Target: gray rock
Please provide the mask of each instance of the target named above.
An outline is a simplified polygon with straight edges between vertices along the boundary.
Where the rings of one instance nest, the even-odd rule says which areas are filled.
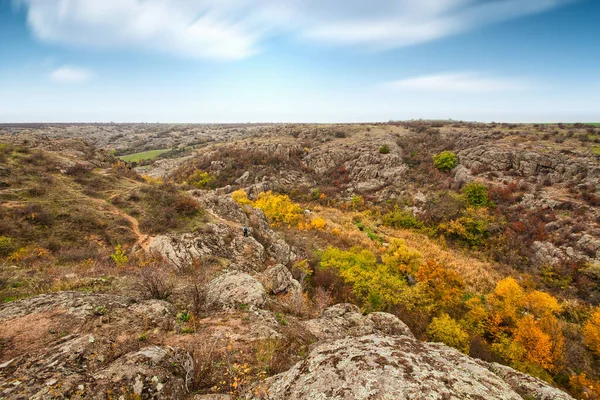
[[[220,309],[235,308],[241,305],[253,306],[260,308],[267,302],[267,295],[264,287],[260,282],[248,274],[238,271],[231,271],[214,279],[207,285],[206,294],[206,302],[208,307]]]
[[[364,316],[360,313],[360,309],[356,306],[351,304],[337,304],[324,310],[319,318],[302,322],[303,325],[309,332],[320,340],[335,339],[350,336],[361,336],[373,333],[380,332],[397,335],[406,335],[413,337],[412,333],[408,327],[394,315],[386,313],[374,313]]]
[[[173,366],[184,360],[190,360],[189,356],[182,358],[175,350],[154,346],[150,346],[120,358],[105,369],[98,372],[93,375],[95,381],[94,386],[99,393],[105,393],[109,390],[114,393],[126,393],[148,399],[170,399],[183,397],[186,393],[184,374],[177,375],[172,372]],[[94,398],[102,398],[98,396]]]
[[[498,375],[490,368],[453,349],[441,344],[420,342],[408,336],[388,337],[370,335],[353,338],[346,338],[318,345],[307,358],[285,372],[270,378],[247,394],[246,399],[292,400],[309,399],[328,399],[351,400],[383,399],[394,400],[433,399],[447,400],[482,399],[522,400],[527,397],[539,399],[573,400],[570,396],[535,379],[515,372],[509,375],[503,370]],[[513,377],[526,379],[527,383],[514,388]],[[254,394],[262,389],[263,396]]]
[[[532,257],[532,262],[537,266],[555,266],[557,265],[566,259],[566,255],[558,248],[549,242],[541,242],[537,241],[532,244],[532,249],[534,253]]]
[[[245,184],[248,180],[250,176],[250,172],[249,171],[245,171],[239,178],[235,180],[235,183],[240,184]]]
[[[278,294],[292,290],[297,290],[300,288],[300,284],[293,278],[291,273],[283,264],[278,264],[269,268],[257,277],[263,284],[268,293],[273,294]]]
[[[259,272],[264,271],[265,267],[266,253],[265,248],[256,239],[251,236],[247,237],[239,236],[233,239],[231,244],[232,256],[230,257],[233,261],[238,269],[245,271]]]

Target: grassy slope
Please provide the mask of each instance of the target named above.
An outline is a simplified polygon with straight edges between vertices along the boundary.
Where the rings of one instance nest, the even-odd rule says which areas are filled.
[[[153,150],[132,154],[121,156],[119,158],[124,161],[129,162],[138,162],[142,160],[150,160],[155,158],[162,154],[167,152],[172,149],[159,149],[157,150]]]

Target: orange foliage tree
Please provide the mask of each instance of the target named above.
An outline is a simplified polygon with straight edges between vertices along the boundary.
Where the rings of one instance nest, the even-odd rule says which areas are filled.
[[[600,356],[600,307],[598,307],[592,314],[590,318],[586,323],[583,328],[583,332],[584,340],[586,344],[596,355]]]

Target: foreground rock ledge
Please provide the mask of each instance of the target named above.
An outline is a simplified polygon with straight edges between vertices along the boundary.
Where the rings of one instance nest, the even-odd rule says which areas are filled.
[[[573,400],[569,395],[536,379],[508,368],[475,360],[442,344],[421,342],[407,336],[392,337],[388,336],[369,335],[355,338],[346,338],[321,344],[314,349],[307,358],[288,371],[267,379],[264,383],[255,387],[246,395],[246,399],[293,400],[298,399],[313,399],[364,400],[371,399],[408,400],[425,399],[462,400],[466,399],[481,400],[501,399],[506,400]]]

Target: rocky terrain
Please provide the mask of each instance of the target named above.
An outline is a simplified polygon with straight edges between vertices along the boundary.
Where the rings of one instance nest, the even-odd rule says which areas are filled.
[[[416,121],[368,125],[58,125],[0,126],[0,399],[453,399],[597,399],[600,395],[600,278],[599,179],[600,129],[585,125],[520,125]],[[118,156],[156,149],[171,149],[156,159],[125,163]],[[455,157],[448,169],[433,160],[446,150]]]

